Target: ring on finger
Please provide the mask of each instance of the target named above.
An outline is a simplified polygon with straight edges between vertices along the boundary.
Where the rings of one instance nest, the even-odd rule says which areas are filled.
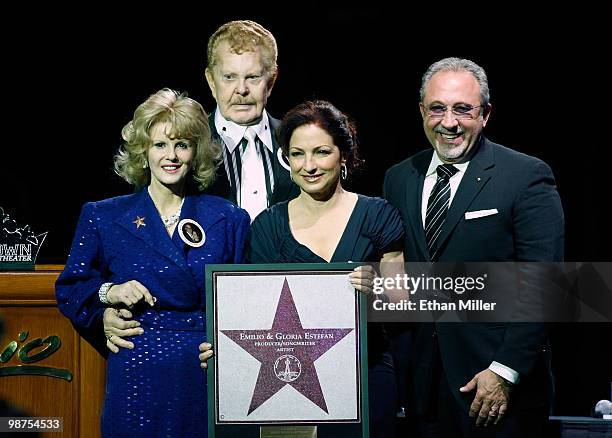
[[[107,340],[112,342],[111,340],[114,335],[110,334],[112,335],[106,335]]]

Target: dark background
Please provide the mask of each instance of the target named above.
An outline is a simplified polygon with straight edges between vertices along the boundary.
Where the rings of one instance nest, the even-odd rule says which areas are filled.
[[[385,169],[429,145],[423,133],[418,106],[419,79],[429,64],[445,56],[469,57],[488,72],[493,112],[485,132],[489,139],[545,160],[554,170],[566,217],[566,259],[570,261],[609,261],[609,221],[603,211],[607,202],[605,161],[609,125],[605,75],[607,26],[598,10],[502,10],[479,16],[463,4],[426,11],[383,7],[332,7],[322,1],[305,4],[283,4],[273,12],[262,13],[260,8],[241,8],[241,13],[192,7],[162,8],[144,7],[139,11],[97,6],[64,10],[58,5],[5,17],[3,36],[2,143],[3,166],[0,175],[0,205],[21,225],[30,224],[35,232],[50,231],[39,255],[39,263],[64,263],[82,203],[131,192],[131,188],[112,173],[112,157],[121,141],[120,132],[138,104],[163,86],[181,90],[202,103],[207,111],[214,111],[214,103],[204,79],[207,37],[221,24],[232,19],[255,19],[274,33],[279,47],[279,76],[268,105],[269,113],[279,118],[294,105],[306,99],[321,98],[329,100],[357,121],[366,168],[352,180],[351,190],[371,195],[380,195]],[[555,415],[588,415],[597,400],[611,397],[610,324],[556,325],[553,342],[557,387]]]

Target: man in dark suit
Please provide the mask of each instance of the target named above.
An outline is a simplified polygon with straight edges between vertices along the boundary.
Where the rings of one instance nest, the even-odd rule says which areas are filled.
[[[487,77],[483,69],[471,61],[457,58],[446,58],[431,65],[422,78],[420,109],[425,133],[433,148],[419,153],[392,167],[386,174],[384,186],[385,197],[400,210],[406,227],[405,255],[406,261],[445,262],[561,261],[563,257],[564,229],[562,208],[550,168],[542,161],[489,141],[481,134],[491,114]],[[506,436],[511,437],[541,436],[547,419],[551,381],[547,330],[543,324],[437,323],[421,324],[415,329],[413,347],[415,407],[421,433],[427,437]]]
[[[207,193],[223,197],[247,210],[252,220],[262,211],[273,204],[293,198],[299,194],[299,187],[291,182],[288,164],[283,158],[275,137],[275,131],[280,121],[269,116],[265,108],[277,76],[277,46],[273,34],[259,24],[249,20],[230,21],[217,29],[208,40],[206,79],[218,107],[209,117],[212,138],[221,145],[223,162],[219,168],[215,182],[207,189]],[[133,348],[133,342],[123,338],[140,334],[138,323],[129,319],[132,315],[123,308],[120,314],[110,308],[104,314],[104,329],[114,335],[111,351],[118,352],[118,347]],[[204,357],[209,357],[208,346],[200,348]]]
[[[209,38],[207,51],[208,63],[205,73],[206,79],[217,104],[216,110],[209,118],[213,138],[222,145],[223,162],[214,185],[209,192],[224,197],[248,211],[252,220],[264,209],[274,204],[297,196],[299,191],[290,179],[287,163],[283,158],[274,134],[279,121],[269,116],[265,108],[277,76],[277,46],[273,35],[259,24],[249,20],[242,20],[225,23]]]

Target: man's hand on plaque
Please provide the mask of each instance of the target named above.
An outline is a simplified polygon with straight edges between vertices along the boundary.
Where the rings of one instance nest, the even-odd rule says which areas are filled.
[[[206,342],[199,344],[199,352],[200,350],[199,358],[201,362],[200,365],[202,369],[206,369],[207,368],[207,364],[206,362],[213,356],[214,352],[212,349],[212,345]]]
[[[348,274],[349,280],[355,289],[363,293],[367,294],[371,294],[373,291],[374,280],[376,277],[376,272],[372,266],[368,265],[364,265],[355,268],[352,272]]]

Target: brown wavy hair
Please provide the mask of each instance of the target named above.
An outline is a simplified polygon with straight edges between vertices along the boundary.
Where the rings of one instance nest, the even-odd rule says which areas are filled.
[[[284,156],[288,156],[290,139],[294,131],[301,126],[312,124],[321,128],[331,136],[346,162],[347,170],[350,174],[352,170],[359,168],[364,163],[359,155],[359,151],[356,126],[355,122],[346,114],[341,111],[328,101],[321,100],[305,101],[289,110],[282,120],[276,135]]]

